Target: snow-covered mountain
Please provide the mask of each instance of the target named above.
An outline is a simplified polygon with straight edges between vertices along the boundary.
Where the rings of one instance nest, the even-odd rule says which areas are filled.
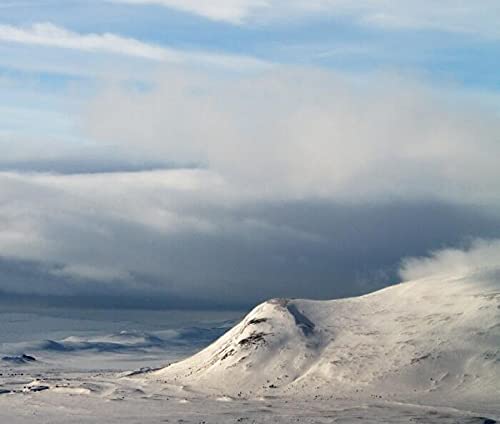
[[[437,277],[399,284],[362,297],[327,301],[274,299],[257,306],[236,326],[211,345],[196,355],[155,372],[149,378],[202,392],[221,393],[231,396],[280,395],[342,396],[401,397],[427,397],[435,400],[442,397],[490,403],[500,401],[500,285],[497,279],[478,274],[466,277]]]

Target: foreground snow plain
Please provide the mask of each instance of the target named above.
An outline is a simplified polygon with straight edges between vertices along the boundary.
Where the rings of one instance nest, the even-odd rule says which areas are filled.
[[[238,422],[259,423],[478,423],[491,424],[500,420],[500,280],[486,270],[465,276],[439,276],[397,285],[362,297],[328,301],[273,299],[258,306],[233,328],[198,354],[167,366],[133,372],[100,371],[89,372],[51,371],[31,365],[11,368],[3,372],[0,399],[0,423],[234,423]]]

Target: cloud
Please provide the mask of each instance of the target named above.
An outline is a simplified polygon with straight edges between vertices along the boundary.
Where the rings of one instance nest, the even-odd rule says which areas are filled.
[[[80,34],[50,23],[37,23],[29,27],[20,27],[0,24],[0,41],[21,44],[70,49],[91,52],[102,52],[135,57],[159,62],[175,64],[195,63],[234,69],[248,69],[263,68],[271,66],[264,61],[252,57],[240,55],[231,55],[213,52],[195,51],[183,51],[152,44],[110,33],[96,34]]]
[[[500,239],[493,239],[487,240],[477,239],[470,242],[464,249],[454,248],[442,249],[431,252],[428,256],[413,258],[407,258],[402,261],[400,272],[402,279],[406,281],[432,277],[435,279],[453,278],[458,279],[462,278],[480,280],[485,280],[492,279],[498,283],[498,278],[500,275]]]
[[[280,223],[271,223],[255,217],[230,217],[221,210],[222,197],[227,199],[228,193],[220,179],[209,171],[199,170],[173,170],[83,175],[62,175],[6,173],[0,174],[1,185],[0,197],[5,204],[0,211],[0,257],[9,261],[25,261],[43,264],[49,281],[51,276],[68,279],[64,292],[86,293],[81,281],[96,281],[107,282],[107,290],[114,293],[127,292],[137,287],[146,292],[153,278],[155,290],[163,294],[192,296],[196,299],[210,298],[215,287],[222,287],[228,291],[237,281],[236,265],[247,267],[253,262],[247,256],[248,245],[267,252],[275,246],[285,246],[291,242],[314,244],[321,243],[321,237]],[[8,281],[0,285],[5,290],[18,293],[58,293],[58,289],[41,282],[42,288],[19,284],[12,288]],[[238,289],[233,295],[228,295],[228,303],[244,294]],[[235,263],[230,260],[213,261],[217,255],[235,258]],[[241,276],[242,281],[254,280],[254,276]],[[252,288],[254,299],[258,290]]]
[[[94,265],[80,265],[65,265],[61,267],[56,267],[50,271],[51,273],[57,276],[69,278],[80,278],[85,280],[108,281],[118,280],[123,284],[127,282],[131,277],[128,273],[124,272],[124,273],[118,271],[114,268],[98,267]]]
[[[354,80],[342,75],[310,69],[274,69],[268,72],[225,79],[167,69],[145,91],[115,84],[86,103],[81,126],[96,145],[66,150],[52,143],[6,149],[0,168],[7,169],[8,161],[18,161],[18,171],[0,172],[0,275],[0,292],[20,295],[123,296],[153,296],[157,299],[184,299],[184,303],[206,304],[224,299],[226,306],[257,302],[269,297],[284,296],[328,298],[363,293],[397,281],[401,257],[416,257],[445,245],[455,246],[472,237],[500,237],[499,171],[496,162],[499,130],[496,110],[483,99],[398,75],[372,75]],[[193,163],[199,166],[170,169],[126,168],[130,158],[140,158],[143,163]],[[94,148],[96,157],[111,161],[99,171],[87,164]],[[59,167],[47,168],[47,161],[58,161]]]
[[[218,0],[207,2],[208,1],[186,0],[107,0],[116,3],[125,3],[139,5],[158,5],[176,9],[183,11],[200,15],[210,19],[230,22],[238,24],[245,18],[255,9],[264,8],[269,6],[268,0]]]
[[[334,16],[350,20],[363,25],[388,29],[420,29],[472,34],[488,37],[498,38],[500,34],[497,23],[500,12],[499,4],[494,0],[484,0],[480,2],[466,4],[450,0],[440,1],[438,5],[434,0],[403,0],[396,2],[386,2],[375,0],[362,0],[354,2],[349,0],[216,0],[209,2],[202,0],[106,0],[113,2],[140,5],[159,5],[199,15],[211,19],[236,24],[246,24],[279,21],[285,19],[303,20]]]
[[[314,70],[281,68],[260,75],[223,81],[213,78],[174,72],[166,73],[157,80],[154,91],[139,93],[116,87],[97,97],[88,105],[85,124],[88,136],[101,141],[112,140],[118,145],[141,153],[154,152],[154,157],[203,164],[224,181],[230,181],[241,198],[280,199],[320,198],[360,202],[431,198],[461,203],[499,206],[498,182],[500,174],[495,158],[500,152],[496,137],[500,129],[495,109],[480,99],[442,87],[438,89],[412,79],[394,75],[376,75],[355,81],[342,75]]]
[[[495,1],[486,0],[475,4],[461,4],[451,0],[441,1],[439,5],[431,1],[418,1],[406,0],[400,2],[388,3],[384,5],[379,5],[375,2],[365,2],[365,9],[359,16],[359,21],[364,24],[385,29],[399,30],[403,29],[416,30],[431,30],[470,35],[496,39],[500,36],[500,32],[495,22],[500,14],[500,8]]]
[[[0,250],[0,292],[22,295],[69,296],[98,296],[136,298],[136,307],[148,296],[164,300],[166,306],[171,306],[172,299],[183,299],[184,304],[224,303],[228,306],[254,303],[270,297],[283,296],[327,298],[364,293],[397,281],[396,268],[401,257],[420,255],[445,243],[454,244],[469,236],[500,236],[500,220],[475,209],[435,202],[368,204],[358,205],[308,199],[291,202],[252,199],[241,194],[241,187],[223,179],[210,170],[181,169],[173,170],[71,175],[28,173],[0,173]]]
[[[38,23],[26,28],[21,28],[9,25],[0,25],[0,40],[5,41],[23,44],[30,44],[90,51],[102,51],[132,56],[136,56],[152,60],[163,61],[179,61],[176,56],[161,47],[148,44],[131,38],[127,38],[108,33],[102,34],[92,34],[82,35],[57,26],[50,23]]]

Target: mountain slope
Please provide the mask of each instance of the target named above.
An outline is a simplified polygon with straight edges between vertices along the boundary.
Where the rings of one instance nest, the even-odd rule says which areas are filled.
[[[196,390],[233,395],[307,394],[318,396],[347,396],[353,393],[397,398],[405,394],[423,397],[447,396],[459,399],[493,401],[500,398],[500,284],[476,275],[465,278],[449,277],[433,278],[400,284],[362,297],[328,301],[274,299],[257,306],[236,326],[207,348],[190,358],[155,372],[151,377],[163,382],[182,385]]]

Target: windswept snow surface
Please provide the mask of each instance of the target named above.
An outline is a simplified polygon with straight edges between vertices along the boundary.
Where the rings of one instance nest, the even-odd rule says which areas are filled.
[[[500,283],[495,272],[484,271],[466,277],[442,276],[404,283],[362,297],[328,301],[273,299],[258,306],[238,324],[205,349],[191,357],[156,370],[145,369],[134,372],[61,372],[47,373],[22,365],[3,373],[0,389],[0,422],[19,423],[33,422],[62,423],[74,422],[91,423],[233,423],[237,422],[260,423],[399,423],[403,422],[492,424],[500,421]],[[104,342],[109,343],[123,342],[131,336],[124,334]],[[156,341],[134,335],[134,344],[151,343]],[[67,346],[83,347],[80,339],[65,340]]]

